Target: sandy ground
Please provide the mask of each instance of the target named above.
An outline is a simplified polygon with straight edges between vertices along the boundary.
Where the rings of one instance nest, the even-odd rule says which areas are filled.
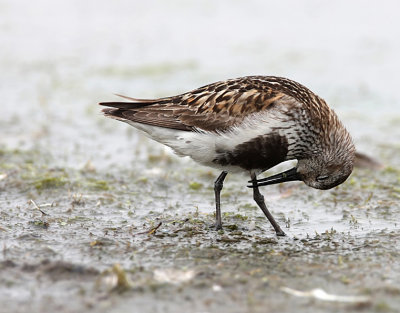
[[[385,1],[383,5],[341,1],[325,4],[314,1],[291,1],[279,4],[260,1],[235,2],[131,1],[43,1],[33,3],[26,1],[0,1],[0,90],[3,103],[0,107],[0,279],[0,312],[232,312],[397,312],[400,305],[399,219],[400,215],[400,97],[398,93],[400,38],[397,1]],[[113,92],[139,97],[154,97],[176,94],[217,80],[253,74],[283,75],[301,82],[326,99],[348,127],[359,150],[379,160],[385,166],[379,170],[357,168],[344,185],[326,192],[312,190],[299,182],[262,189],[268,205],[288,236],[278,239],[253,201],[245,175],[228,175],[222,195],[223,232],[209,229],[214,220],[214,193],[212,187],[218,172],[179,158],[126,125],[102,117],[96,102],[115,99]]]

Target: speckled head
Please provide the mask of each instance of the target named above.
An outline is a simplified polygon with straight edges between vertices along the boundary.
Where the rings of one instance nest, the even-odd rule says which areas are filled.
[[[298,161],[296,172],[300,180],[309,186],[317,189],[328,190],[341,184],[351,175],[353,168],[355,150],[351,149],[344,159],[330,159],[326,160],[325,156],[319,156],[315,158],[303,159]]]

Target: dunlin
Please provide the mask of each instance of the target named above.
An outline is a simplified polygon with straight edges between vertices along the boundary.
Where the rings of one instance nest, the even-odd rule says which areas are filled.
[[[352,172],[355,155],[355,150],[351,137],[335,113],[324,100],[299,83],[285,78],[270,76],[249,76],[210,84],[180,95],[155,99],[139,99],[122,96],[130,102],[103,102],[99,104],[110,108],[103,109],[105,116],[125,122],[144,132],[153,139],[170,147],[180,156],[189,156],[198,163],[223,170],[214,183],[216,210],[216,230],[222,227],[220,204],[220,195],[225,177],[230,172],[246,171],[250,174],[254,200],[264,213],[274,228],[278,236],[286,235],[266,207],[264,198],[259,191],[259,186],[274,184],[291,181],[302,181],[308,186],[319,189],[329,189],[343,183]],[[281,162],[297,159],[297,167],[257,181],[256,175],[273,167]]]

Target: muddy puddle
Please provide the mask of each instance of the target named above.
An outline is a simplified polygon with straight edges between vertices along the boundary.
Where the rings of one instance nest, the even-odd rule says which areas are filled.
[[[400,38],[392,12],[396,12],[396,2],[389,2],[382,12],[367,4],[361,12],[341,0],[335,5],[320,6],[309,0],[300,5],[291,0],[292,10],[284,5],[252,1],[250,7],[225,1],[223,8],[207,1],[203,4],[153,1],[148,4],[129,5],[123,1],[75,3],[65,1],[56,6],[51,1],[42,1],[37,5],[22,1],[1,3],[0,37],[4,44],[0,52],[0,87],[3,103],[0,110],[0,312],[373,312],[397,312],[400,305],[400,139],[400,115],[397,82],[399,44],[392,38]],[[140,97],[151,97],[175,94],[216,80],[251,74],[272,74],[286,76],[301,81],[330,102],[352,133],[358,149],[383,163],[381,169],[357,168],[344,184],[330,191],[317,191],[297,183],[261,188],[268,206],[288,236],[278,239],[254,201],[245,175],[228,175],[222,193],[223,230],[217,232],[210,228],[214,220],[214,198],[213,183],[219,172],[177,157],[160,145],[149,140],[128,126],[102,117],[96,102],[114,99],[113,92]],[[252,13],[252,19],[233,35],[218,26],[222,22],[232,27],[243,13],[286,11],[288,20],[299,22],[299,31],[309,35],[300,40],[285,28],[280,16]],[[344,23],[333,32],[328,25],[333,13],[340,15]],[[164,46],[160,49],[160,39],[171,33],[180,33]],[[358,27],[354,21],[360,22],[372,15],[371,27]],[[210,39],[209,46],[190,39],[194,37]],[[214,26],[214,31],[203,29],[202,20]],[[19,12],[28,8],[31,14],[23,19]],[[265,30],[278,24],[282,33]],[[315,31],[314,22],[321,26],[321,31]],[[358,16],[346,14],[357,10]]]

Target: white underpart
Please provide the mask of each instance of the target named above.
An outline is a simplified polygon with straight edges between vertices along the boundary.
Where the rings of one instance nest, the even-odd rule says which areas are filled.
[[[179,156],[188,156],[200,164],[233,172],[244,171],[240,168],[235,166],[222,167],[212,162],[218,155],[218,151],[233,151],[237,145],[241,144],[259,136],[270,134],[272,132],[277,133],[282,136],[289,135],[288,133],[293,127],[292,123],[285,121],[285,115],[281,112],[270,112],[264,112],[256,113],[247,117],[242,123],[224,132],[215,133],[202,131],[193,132],[170,129],[154,126],[128,121],[125,122],[144,132],[151,138],[172,148]],[[295,143],[289,141],[289,146]]]

